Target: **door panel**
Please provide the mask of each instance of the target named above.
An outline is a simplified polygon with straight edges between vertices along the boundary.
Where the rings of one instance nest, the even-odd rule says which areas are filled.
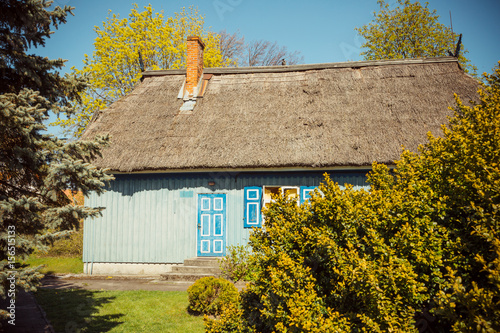
[[[199,194],[198,205],[198,243],[197,241],[198,247],[197,252],[198,256],[225,256],[226,238],[226,194]]]

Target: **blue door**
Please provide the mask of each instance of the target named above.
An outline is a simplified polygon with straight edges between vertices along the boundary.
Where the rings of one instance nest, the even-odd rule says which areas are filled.
[[[198,256],[225,256],[226,238],[226,194],[199,194],[198,199],[198,233],[197,242],[198,246],[197,253]]]

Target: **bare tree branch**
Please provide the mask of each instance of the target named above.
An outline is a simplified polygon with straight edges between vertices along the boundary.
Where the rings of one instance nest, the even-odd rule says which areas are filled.
[[[233,60],[239,61],[238,59],[244,51],[245,45],[244,37],[239,37],[239,31],[232,34],[229,34],[226,30],[222,30],[219,34],[219,42],[220,48],[222,55],[222,59],[223,63],[227,63]]]
[[[220,39],[220,47],[224,62],[228,60],[236,60],[237,66],[273,66],[282,64],[285,59],[287,64],[291,65],[300,63],[304,60],[299,51],[289,52],[286,46],[281,46],[276,42],[273,43],[265,40],[254,40],[248,43],[245,43],[245,38],[239,36],[239,31],[232,34],[226,33],[228,31],[224,30],[219,33]]]

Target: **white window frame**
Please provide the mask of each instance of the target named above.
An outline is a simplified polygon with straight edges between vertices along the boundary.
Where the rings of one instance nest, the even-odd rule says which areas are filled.
[[[279,185],[266,185],[261,187],[263,192],[262,197],[262,207],[266,207],[267,204],[269,204],[274,201],[271,197],[267,198],[266,197],[266,188],[279,188],[279,193],[284,196],[285,191],[288,190],[296,190],[297,196],[296,198],[297,204],[300,204],[300,186],[291,186],[285,185],[287,186]]]

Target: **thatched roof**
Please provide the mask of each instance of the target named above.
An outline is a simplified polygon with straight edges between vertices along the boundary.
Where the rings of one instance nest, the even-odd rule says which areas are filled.
[[[465,101],[476,99],[478,81],[463,72],[454,57],[439,58],[390,61],[374,61],[251,68],[206,68],[204,74],[214,74],[209,81],[203,98],[199,98],[192,112],[179,112],[184,100],[177,97],[185,79],[185,71],[179,70],[145,72],[143,81],[128,95],[97,115],[84,134],[84,139],[107,133],[111,135],[111,145],[103,151],[103,158],[96,161],[98,166],[121,172],[153,170],[176,170],[241,168],[245,169],[264,168],[367,166],[374,161],[390,164],[399,157],[402,145],[414,152],[419,144],[426,142],[426,132],[441,134],[440,127],[452,113],[447,107],[454,105],[454,92]]]

